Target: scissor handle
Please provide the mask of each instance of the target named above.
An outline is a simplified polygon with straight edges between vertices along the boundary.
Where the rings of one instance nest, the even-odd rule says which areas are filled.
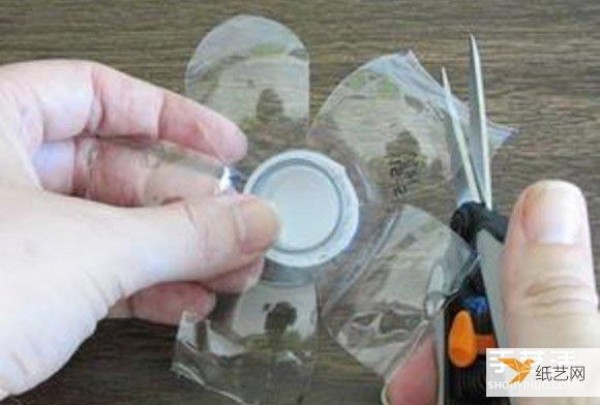
[[[485,404],[505,404],[507,400],[500,398],[485,398],[485,348],[496,347],[496,340],[491,319],[491,311],[484,284],[481,269],[477,268],[460,289],[450,300],[445,311],[445,325],[446,329],[445,354],[446,385],[444,403],[456,405]],[[477,236],[483,229],[500,242],[504,242],[506,236],[508,221],[506,217],[488,209],[481,203],[470,202],[462,205],[453,215],[451,221],[451,228],[476,250]],[[459,344],[457,353],[462,353],[462,358],[451,357],[452,349],[455,344]],[[461,360],[466,363],[460,365]]]
[[[451,219],[450,224],[452,230],[460,236],[476,250],[476,236],[481,230],[485,229],[499,241],[503,243],[506,236],[508,225],[508,218],[494,211],[487,209],[483,203],[467,202],[458,208],[454,213]]]

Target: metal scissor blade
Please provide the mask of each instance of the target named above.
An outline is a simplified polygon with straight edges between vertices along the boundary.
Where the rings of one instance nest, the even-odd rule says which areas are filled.
[[[470,119],[469,141],[470,147],[470,152],[473,163],[475,174],[482,193],[482,199],[487,208],[491,210],[493,205],[492,200],[489,142],[486,113],[484,89],[480,57],[475,37],[471,35],[470,40],[470,66],[469,89]]]
[[[498,348],[505,348],[510,347],[507,331],[504,322],[504,310],[503,305],[501,284],[502,286],[501,273],[502,253],[505,246],[500,242],[494,236],[484,229],[478,233],[476,243],[478,251],[480,255],[480,266],[486,291],[486,295],[490,306],[490,311]],[[510,405],[514,405],[516,401],[512,398],[508,398],[506,402]]]
[[[502,285],[501,274],[501,257],[504,245],[500,242],[486,230],[482,230],[477,235],[476,243],[478,251],[480,255],[480,265],[490,309],[493,324],[498,344],[498,347],[509,347],[507,332],[504,323],[504,316],[501,285]]]
[[[455,176],[455,186],[457,194],[457,206],[461,206],[463,203],[471,201],[478,202],[482,201],[480,192],[475,175],[467,143],[455,106],[448,77],[445,69],[442,67],[442,76],[446,103],[451,122],[452,135],[449,143],[449,147],[451,156],[451,162]]]

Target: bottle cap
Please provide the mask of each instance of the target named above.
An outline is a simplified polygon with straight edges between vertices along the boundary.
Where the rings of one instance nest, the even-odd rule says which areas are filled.
[[[344,167],[323,154],[306,150],[292,150],[274,156],[265,161],[253,172],[245,186],[244,192],[253,194],[273,204],[278,214],[281,225],[280,237],[266,256],[270,260],[286,267],[305,268],[323,264],[340,254],[350,245],[359,225],[359,204],[357,195]]]

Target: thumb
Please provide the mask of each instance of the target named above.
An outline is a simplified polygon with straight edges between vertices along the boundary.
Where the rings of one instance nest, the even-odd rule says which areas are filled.
[[[0,403],[5,395],[20,393],[47,378],[69,359],[78,345],[90,334],[98,320],[115,301],[153,284],[178,280],[208,280],[219,274],[242,267],[240,263],[252,262],[268,248],[277,235],[277,220],[269,206],[251,196],[225,196],[194,202],[183,202],[155,208],[119,208],[39,191],[0,188],[0,244],[3,248],[0,265],[0,308],[17,308],[13,311],[4,311],[0,317]]]
[[[556,181],[543,181],[532,186],[523,193],[515,206],[509,227],[504,255],[503,289],[506,312],[505,317],[511,347],[597,347],[600,343],[600,316],[598,312],[598,299],[595,286],[589,228],[585,201],[580,189],[568,183]]]
[[[259,259],[275,240],[278,233],[278,223],[275,213],[269,205],[250,195],[226,195],[197,201],[184,201],[160,207],[130,209],[133,220],[132,232],[127,236],[135,242],[133,252],[137,256],[138,270],[135,274],[120,273],[120,287],[129,294],[154,284],[177,281],[205,281],[250,264]]]

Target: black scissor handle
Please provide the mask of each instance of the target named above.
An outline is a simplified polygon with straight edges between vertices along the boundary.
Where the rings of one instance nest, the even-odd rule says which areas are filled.
[[[450,224],[452,230],[459,235],[476,250],[476,236],[481,230],[485,229],[500,242],[504,242],[506,236],[508,225],[508,218],[494,211],[490,211],[482,203],[468,202],[459,207],[454,213],[451,219]]]
[[[494,336],[490,310],[482,275],[481,269],[477,268],[455,295],[450,299],[445,311],[445,326],[446,334],[444,343],[445,373],[444,403],[459,405],[482,404],[503,404],[507,401],[502,398],[485,398],[485,355],[479,355],[473,364],[467,367],[457,367],[450,361],[448,351],[449,337],[453,321],[459,312],[469,312],[478,336]],[[464,204],[456,210],[451,219],[451,229],[462,237],[473,249],[477,250],[476,240],[480,231],[485,230],[500,242],[504,242],[506,236],[508,221],[506,217],[487,209],[483,204],[472,202]],[[487,306],[483,311],[473,309],[472,301],[485,301]]]

